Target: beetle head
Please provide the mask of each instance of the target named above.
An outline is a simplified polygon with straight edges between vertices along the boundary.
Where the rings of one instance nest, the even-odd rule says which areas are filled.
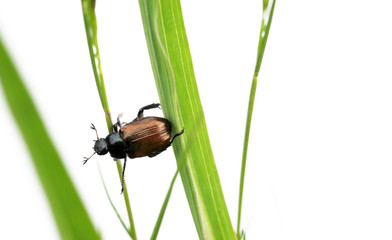
[[[99,138],[98,135],[97,131],[94,125],[95,124],[91,124],[91,129],[95,130],[97,138],[97,140],[96,140],[93,148],[94,152],[90,157],[84,157],[83,164],[84,164],[92,157],[97,153],[99,155],[106,155],[104,154],[108,153],[108,145],[106,139],[102,138]]]
[[[108,145],[106,139],[102,138],[101,138],[96,141],[95,140],[95,144],[93,148],[95,152],[99,155],[104,155],[108,153]]]

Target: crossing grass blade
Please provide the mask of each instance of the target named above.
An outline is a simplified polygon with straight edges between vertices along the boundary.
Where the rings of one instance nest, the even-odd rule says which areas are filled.
[[[112,207],[115,212],[117,217],[121,223],[121,224],[126,231],[127,231],[128,235],[132,238],[132,234],[130,230],[130,229],[127,228],[117,209],[112,201],[110,196],[106,187],[106,185],[103,178],[101,170],[98,164],[98,167],[102,183],[104,187],[105,192]]]
[[[168,191],[163,204],[161,208],[161,210],[158,216],[158,218],[154,227],[153,232],[151,236],[150,240],[153,240],[157,239],[157,238],[162,221],[171,195],[175,181],[178,175],[178,170],[176,170],[175,175],[174,175],[172,180]]]
[[[241,239],[240,225],[241,221],[242,205],[243,192],[245,175],[246,162],[251,123],[252,117],[258,77],[268,37],[273,15],[274,10],[275,6],[275,0],[272,0],[270,6],[268,0],[263,0],[263,14],[261,27],[259,41],[256,63],[249,99],[245,133],[243,151],[241,171],[240,181],[239,198],[238,212],[237,227],[237,238]]]
[[[111,132],[113,131],[113,124],[111,118],[108,101],[107,99],[104,81],[101,66],[98,43],[97,34],[97,24],[95,12],[95,0],[82,0],[82,7],[86,33],[88,44],[89,51],[95,79],[101,102],[105,115],[108,131]],[[126,207],[130,224],[130,229],[126,229],[128,233],[130,232],[132,239],[136,240],[137,239],[135,226],[132,213],[128,194],[127,187],[125,180],[124,181],[124,189],[123,194]],[[118,160],[116,163],[120,181],[120,184],[122,181],[122,169],[121,162]]]
[[[189,144],[188,147],[180,156],[177,160],[178,162],[178,167],[173,177],[169,188],[159,214],[150,239],[153,240],[157,238],[164,215],[168,204],[170,199],[173,188],[175,182],[179,172],[178,169],[180,169],[184,166],[186,159],[186,153],[193,147]],[[196,141],[194,141],[190,144],[194,145]],[[191,131],[194,129],[187,129]]]
[[[34,103],[18,72],[4,46],[0,36],[0,82],[10,110],[29,150],[33,163],[49,203],[59,231],[60,235],[62,239],[101,239],[95,228],[75,188],[49,135]]]
[[[152,67],[158,92],[164,115],[173,123],[173,131],[178,132],[184,127],[186,132],[173,143],[173,147],[185,191],[196,228],[200,239],[235,239],[236,236],[230,220],[213,156],[195,77],[188,43],[187,39],[179,0],[166,1],[154,0],[139,0],[142,19]],[[184,166],[179,166],[181,153],[185,155],[186,159]]]

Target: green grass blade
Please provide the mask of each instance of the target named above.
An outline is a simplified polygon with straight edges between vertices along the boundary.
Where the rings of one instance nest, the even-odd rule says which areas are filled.
[[[86,33],[87,37],[89,51],[95,79],[98,91],[103,109],[105,114],[107,125],[109,132],[113,131],[112,130],[112,124],[107,97],[105,87],[102,71],[99,50],[98,46],[97,31],[97,24],[96,17],[94,9],[95,9],[95,1],[87,0],[82,0],[82,7]]]
[[[123,220],[117,210],[111,199],[106,187],[106,185],[103,178],[101,170],[98,164],[98,167],[102,183],[104,187],[105,192],[112,207],[121,223],[123,227],[127,232],[132,239],[132,234],[130,230],[130,229],[127,228]]]
[[[162,221],[168,204],[173,188],[174,184],[178,174],[178,170],[177,170],[171,182],[168,192],[166,196],[162,207],[157,220],[150,239],[153,240],[154,240],[157,238]]]
[[[85,28],[90,56],[94,74],[95,79],[101,102],[105,115],[108,131],[111,132],[113,131],[113,124],[111,118],[105,87],[101,66],[98,43],[97,34],[97,24],[95,12],[95,0],[82,0],[82,6]],[[137,239],[135,226],[131,209],[127,187],[127,186],[124,180],[124,190],[123,194],[128,216],[130,224],[130,230],[132,239]],[[119,176],[120,182],[121,184],[122,169],[121,162],[116,160],[116,164]]]
[[[240,181],[239,196],[238,214],[237,225],[237,238],[241,240],[241,235],[240,228],[242,208],[242,203],[244,183],[246,163],[248,146],[250,131],[252,117],[257,84],[258,76],[266,45],[268,37],[273,15],[275,4],[275,0],[272,0],[271,6],[269,6],[269,0],[263,0],[263,14],[261,27],[259,41],[256,63],[250,94],[249,99],[245,133],[243,151],[241,171]]]
[[[158,218],[154,227],[152,235],[150,239],[152,240],[156,239],[159,232],[160,227],[166,210],[171,194],[175,181],[178,175],[178,169],[182,169],[185,163],[186,159],[186,153],[194,146],[190,145],[189,145],[187,149],[185,149],[185,150],[178,159],[178,167],[175,174],[172,179],[169,189],[167,193],[163,204],[160,211]],[[189,131],[193,131],[195,129],[188,129]],[[195,143],[193,140],[192,144],[194,145]]]
[[[260,33],[258,49],[256,63],[254,74],[254,76],[258,76],[260,69],[265,49],[268,37],[274,11],[276,1],[274,0],[271,1],[271,6],[269,6],[269,0],[264,0],[263,3],[263,12],[262,23]]]
[[[172,144],[179,165],[179,158],[186,148],[190,149],[185,153],[186,159],[184,166],[179,167],[181,178],[198,234],[200,239],[236,239],[235,233],[231,223],[221,187],[210,144],[203,111],[200,100],[187,39],[179,0],[168,1],[150,0],[139,0],[140,7],[150,58],[158,92],[164,115],[173,123],[173,131],[177,132],[185,127],[185,133]]]
[[[31,155],[33,163],[48,200],[60,234],[63,239],[101,239],[93,225],[81,200],[69,176],[66,171],[59,155],[53,143],[50,138],[30,95],[3,44],[0,37],[0,82],[9,107]]]

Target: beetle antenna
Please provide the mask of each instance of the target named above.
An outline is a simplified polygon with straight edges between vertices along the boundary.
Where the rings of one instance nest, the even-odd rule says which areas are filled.
[[[88,157],[84,157],[83,164],[83,165],[87,163],[87,161],[93,157],[96,153],[95,151],[91,156],[87,158]]]
[[[90,128],[94,130],[95,130],[97,138],[98,139],[99,139],[98,135],[97,130],[92,122]]]

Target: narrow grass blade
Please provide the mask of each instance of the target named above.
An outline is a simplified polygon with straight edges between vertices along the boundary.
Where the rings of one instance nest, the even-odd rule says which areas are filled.
[[[33,163],[48,200],[60,234],[62,239],[100,239],[100,236],[95,229],[79,196],[71,180],[53,143],[50,138],[31,97],[3,44],[0,37],[0,83],[12,114],[31,155]]]
[[[157,238],[162,221],[168,204],[173,188],[174,184],[178,174],[178,170],[177,170],[174,175],[169,188],[168,192],[166,196],[162,207],[157,220],[150,239],[153,240],[154,240]]]
[[[166,210],[171,194],[175,181],[178,175],[178,171],[184,166],[186,159],[186,154],[188,153],[189,149],[192,149],[192,145],[196,145],[194,140],[185,150],[181,154],[178,159],[178,167],[175,174],[172,179],[170,186],[165,198],[164,202],[162,206],[157,220],[151,237],[150,239],[152,240],[156,239],[159,232],[160,227]],[[188,131],[192,131],[196,129],[188,129]]]
[[[197,231],[200,239],[235,239],[236,235],[232,226],[222,191],[210,144],[203,111],[200,100],[187,39],[179,0],[166,1],[154,0],[139,0],[142,19],[152,67],[160,100],[164,114],[173,124],[173,131],[177,132],[185,127],[185,133],[173,143],[173,147],[184,188]],[[190,150],[185,154],[186,160],[184,166],[179,167],[179,157],[186,147]],[[189,147],[192,142],[196,143]],[[193,132],[188,129],[195,129]]]
[[[246,163],[248,146],[250,131],[252,117],[258,76],[266,45],[272,20],[275,4],[275,0],[272,0],[270,6],[268,0],[263,0],[263,14],[258,47],[257,58],[249,99],[247,117],[245,132],[243,151],[242,161],[240,182],[239,195],[238,216],[237,225],[237,238],[241,239],[240,225],[241,221],[242,203],[244,183]]]
[[[123,220],[119,214],[116,208],[111,199],[106,187],[106,185],[103,178],[101,170],[99,166],[98,164],[98,167],[102,183],[104,187],[105,192],[112,207],[116,214],[122,225],[132,239],[132,235],[131,232],[126,226]]]
[[[95,6],[95,1],[87,0],[82,0],[82,7],[86,33],[87,37],[89,52],[95,79],[97,87],[101,102],[105,115],[109,132],[113,131],[112,130],[112,124],[107,97],[105,87],[102,71],[99,50],[98,46],[97,31],[97,24],[95,12],[94,10]]]
[[[98,44],[97,33],[97,24],[95,12],[95,0],[82,0],[82,6],[84,21],[89,50],[92,65],[95,79],[101,102],[105,115],[108,131],[111,132],[113,131],[113,124],[111,118],[105,87],[101,66]],[[130,230],[132,239],[137,239],[135,226],[131,209],[127,187],[126,183],[124,181],[124,189],[123,194],[126,207],[130,224]],[[119,176],[120,182],[121,184],[122,167],[120,161],[116,161],[116,164]]]

